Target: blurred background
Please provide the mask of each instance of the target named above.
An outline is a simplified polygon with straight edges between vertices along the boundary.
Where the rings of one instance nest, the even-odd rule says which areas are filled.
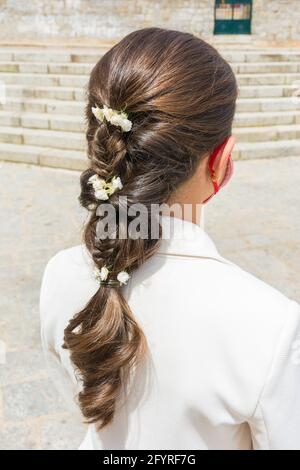
[[[29,2],[18,0],[0,0],[0,208],[1,230],[0,259],[0,449],[77,449],[85,430],[78,417],[71,413],[53,385],[45,365],[40,343],[38,298],[43,270],[48,259],[59,250],[80,243],[82,226],[85,216],[78,203],[80,171],[86,166],[83,112],[86,86],[90,69],[105,51],[130,31],[149,26],[156,26],[190,32],[212,43],[230,63],[237,77],[240,91],[233,132],[238,140],[234,154],[235,173],[232,183],[205,207],[205,229],[216,243],[220,253],[299,302],[300,247],[300,15],[299,0],[160,0],[33,0]]]

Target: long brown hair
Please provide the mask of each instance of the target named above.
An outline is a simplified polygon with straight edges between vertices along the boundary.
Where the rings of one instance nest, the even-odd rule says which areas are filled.
[[[132,32],[108,51],[95,65],[90,76],[86,111],[88,152],[90,166],[81,176],[81,204],[91,211],[84,233],[84,240],[96,267],[111,266],[110,276],[114,278],[119,272],[125,270],[131,273],[156,252],[161,239],[131,239],[117,238],[100,240],[96,236],[97,215],[95,210],[91,210],[91,204],[98,203],[88,179],[94,173],[105,179],[118,175],[122,177],[123,189],[109,198],[109,203],[119,210],[119,196],[126,196],[128,204],[142,203],[149,207],[151,203],[161,204],[167,201],[174,189],[191,176],[200,159],[224,140],[231,132],[238,90],[234,74],[230,66],[211,45],[189,33],[153,27]],[[122,294],[122,287],[100,286],[83,310],[74,316],[65,330],[64,347],[70,349],[71,359],[82,379],[82,390],[79,394],[79,405],[88,422],[97,422],[100,429],[112,421],[123,383],[128,380],[129,373],[142,359],[147,348],[146,339]],[[100,123],[93,114],[91,108],[95,106],[101,107],[105,104],[116,110],[125,109],[133,125],[131,131],[125,132],[107,122]]]

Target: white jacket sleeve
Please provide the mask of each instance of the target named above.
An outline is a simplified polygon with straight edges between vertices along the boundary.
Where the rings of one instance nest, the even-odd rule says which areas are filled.
[[[253,415],[249,422],[251,430],[254,449],[269,450],[300,450],[300,306],[296,301],[291,301],[285,324],[281,332],[279,341],[276,346],[266,379]]]
[[[41,342],[46,366],[50,377],[59,394],[69,411],[73,413],[78,413],[78,407],[75,402],[77,394],[79,390],[75,375],[71,366],[68,351],[62,348],[64,329],[64,321],[63,317],[64,311],[64,307],[61,303],[65,286],[60,272],[62,267],[59,263],[63,261],[60,253],[52,258],[48,263],[45,269],[42,282],[40,296],[40,324]],[[66,364],[70,366],[67,369]],[[67,370],[72,372],[68,374]]]

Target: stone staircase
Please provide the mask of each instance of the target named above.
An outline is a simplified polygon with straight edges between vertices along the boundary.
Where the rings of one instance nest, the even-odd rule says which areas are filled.
[[[66,48],[56,51],[50,48],[26,47],[1,47],[0,52],[0,90],[5,91],[5,100],[0,94],[0,159],[69,169],[80,170],[86,167],[84,124],[84,109],[85,89],[91,68],[104,52],[105,48],[92,49]],[[235,159],[268,158],[282,156],[300,156],[300,51],[296,49],[252,48],[243,49],[227,46],[219,46],[219,50],[231,64],[237,76],[240,91],[233,131],[237,138],[236,150],[233,155]]]

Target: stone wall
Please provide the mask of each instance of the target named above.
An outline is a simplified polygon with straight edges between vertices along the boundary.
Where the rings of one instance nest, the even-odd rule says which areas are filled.
[[[159,26],[187,31],[201,36],[208,37],[212,35],[214,19],[214,0],[29,0],[0,0],[0,42],[39,42],[65,40],[70,42],[104,40],[113,41],[122,37],[133,30],[149,26]],[[252,26],[253,36],[264,39],[300,39],[300,0],[253,0],[253,17]]]
[[[253,0],[252,32],[253,34],[263,39],[268,39],[272,40],[277,39],[291,39],[300,40],[300,0]]]

